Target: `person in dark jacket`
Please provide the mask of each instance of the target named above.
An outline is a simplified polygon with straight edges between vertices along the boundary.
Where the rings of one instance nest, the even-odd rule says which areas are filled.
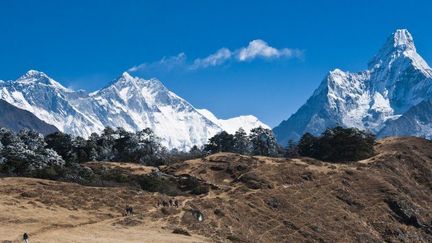
[[[29,243],[28,242],[29,237],[27,233],[24,233],[23,235],[23,239],[25,243]]]

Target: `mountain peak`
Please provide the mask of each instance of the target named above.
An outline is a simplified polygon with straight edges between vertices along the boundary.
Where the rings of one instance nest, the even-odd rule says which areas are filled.
[[[389,38],[386,45],[392,46],[394,48],[405,51],[406,50],[410,49],[411,50],[416,50],[414,43],[413,37],[407,29],[397,29]]]
[[[415,53],[416,51],[413,38],[410,32],[406,29],[398,29],[390,35],[387,39],[387,40],[375,58],[376,61],[377,59],[378,58],[383,59],[389,56],[396,56],[392,54],[400,54],[406,51],[411,51]]]
[[[115,79],[104,88],[102,90],[115,86],[115,87],[132,86],[136,86],[136,82],[139,78],[138,77],[134,77],[127,72],[123,72],[120,76]],[[100,91],[100,90],[95,92],[93,93],[96,93]]]
[[[380,50],[376,56],[369,62],[368,67],[370,71],[377,70],[382,70],[380,69],[388,70],[392,66],[397,63],[400,67],[413,65],[417,69],[423,72],[426,76],[431,76],[430,68],[423,58],[418,54],[415,46],[413,38],[411,34],[408,30],[404,29],[398,29],[389,37],[384,45]]]
[[[126,71],[122,73],[121,77],[128,80],[129,79],[133,79],[133,76],[132,76],[127,72]]]
[[[137,76],[133,76],[127,72],[123,72],[122,75],[115,80],[114,81],[111,85],[114,84],[114,85],[119,84],[125,85],[127,86],[132,85],[137,86],[141,86],[142,84],[147,85],[159,86],[163,86],[163,85],[160,80],[156,79],[158,78],[145,79]]]
[[[40,71],[34,70],[30,70],[28,71],[23,75],[19,78],[19,80],[23,79],[34,78],[49,78],[46,74]]]
[[[30,70],[16,80],[16,82],[24,84],[40,84],[47,85],[64,90],[68,90],[68,89],[64,87],[59,83],[51,78],[43,72],[35,70]]]

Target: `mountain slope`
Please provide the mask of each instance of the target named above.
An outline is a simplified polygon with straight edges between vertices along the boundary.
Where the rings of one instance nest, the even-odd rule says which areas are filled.
[[[301,108],[287,120],[273,129],[280,144],[286,144],[289,139],[298,140],[304,133],[309,132],[315,135],[319,134],[328,127],[339,125],[367,130],[377,133],[385,126],[386,122],[397,119],[412,107],[424,100],[432,97],[432,70],[417,52],[411,34],[406,30],[398,30],[392,34],[376,56],[369,62],[368,69],[362,72],[356,73],[345,72],[338,69],[331,71],[313,94]]]
[[[212,113],[209,110],[205,109],[198,109],[198,111],[208,119],[219,126],[220,127],[227,132],[231,134],[234,134],[237,130],[241,128],[245,130],[246,133],[249,133],[253,128],[262,127],[268,129],[270,129],[270,127],[262,122],[256,117],[251,115],[245,115],[232,118],[228,119],[219,119]]]
[[[0,99],[0,127],[4,127],[9,129],[15,132],[17,132],[23,129],[29,129],[34,130],[45,135],[59,131],[55,126],[48,124],[38,118],[30,112],[25,110],[20,109],[10,104],[5,101]]]
[[[392,136],[412,136],[425,137],[431,140],[432,136],[432,100],[428,99],[430,100],[425,100],[416,105],[412,107],[400,117],[397,119],[388,121],[385,126],[377,135],[381,137]]]

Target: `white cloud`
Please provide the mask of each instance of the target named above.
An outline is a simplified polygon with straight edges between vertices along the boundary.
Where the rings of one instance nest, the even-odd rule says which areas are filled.
[[[268,45],[268,43],[262,40],[258,39],[250,42],[248,46],[242,48],[237,51],[237,56],[236,56],[239,61],[246,61],[255,59],[259,57],[264,58],[271,58],[292,57],[297,57],[301,53],[300,51],[286,48],[281,49],[277,49],[273,47]]]
[[[196,69],[205,68],[213,66],[221,65],[232,57],[232,52],[227,48],[221,48],[215,53],[208,56],[204,58],[199,58],[195,59],[193,63],[190,67],[192,69]]]
[[[214,53],[202,58],[195,58],[192,62],[188,62],[186,55],[183,53],[170,57],[164,57],[159,61],[151,63],[144,63],[133,67],[128,70],[131,72],[140,72],[153,73],[168,72],[179,69],[186,70],[196,70],[221,65],[229,61],[234,61],[241,62],[250,61],[259,58],[269,59],[288,58],[301,58],[303,54],[301,50],[286,48],[278,49],[269,45],[268,43],[260,39],[256,39],[249,42],[248,46],[239,48],[233,51],[225,47],[220,49]]]

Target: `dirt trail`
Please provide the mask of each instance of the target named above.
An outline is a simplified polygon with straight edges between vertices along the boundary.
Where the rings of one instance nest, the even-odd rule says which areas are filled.
[[[0,182],[0,192],[2,196],[0,202],[0,241],[21,242],[21,236],[25,231],[29,234],[32,242],[48,243],[69,242],[162,242],[209,242],[206,238],[198,236],[185,236],[172,233],[174,226],[170,227],[162,218],[156,220],[152,216],[158,213],[158,209],[156,209],[149,199],[160,196],[147,193],[143,193],[138,196],[124,188],[111,188],[107,190],[103,188],[84,187],[74,184],[26,178],[2,178]],[[132,198],[136,200],[134,206],[138,213],[127,217],[123,216],[121,210],[126,201],[131,202]],[[92,204],[72,205],[76,197],[82,197],[81,201],[97,201],[101,204]],[[65,194],[71,187],[75,189],[75,194]],[[119,200],[116,202],[103,202],[103,200]],[[147,201],[149,203],[138,205],[137,202]],[[99,195],[106,195],[101,198],[94,198]]]

